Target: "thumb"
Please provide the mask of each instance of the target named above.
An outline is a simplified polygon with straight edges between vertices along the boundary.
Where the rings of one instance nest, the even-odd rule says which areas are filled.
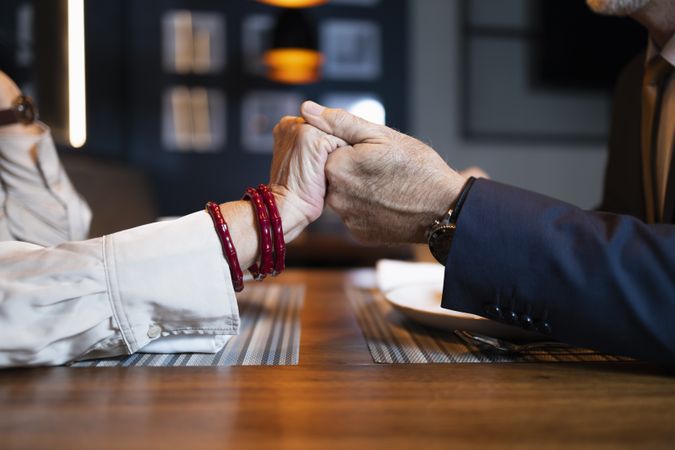
[[[370,122],[351,114],[345,110],[339,109],[327,108],[311,101],[305,101],[301,107],[301,113],[306,122],[326,133],[330,134],[343,140],[352,145],[358,144],[367,140],[381,137],[382,133],[379,125]]]

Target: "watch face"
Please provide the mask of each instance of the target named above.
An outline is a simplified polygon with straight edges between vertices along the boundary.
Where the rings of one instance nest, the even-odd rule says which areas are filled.
[[[432,254],[436,260],[445,265],[450,248],[452,239],[455,229],[454,225],[446,225],[437,228],[432,231],[429,238],[429,247]]]
[[[13,103],[13,109],[16,115],[19,122],[25,124],[29,124],[33,123],[36,119],[36,110],[31,99],[26,96],[19,96]]]

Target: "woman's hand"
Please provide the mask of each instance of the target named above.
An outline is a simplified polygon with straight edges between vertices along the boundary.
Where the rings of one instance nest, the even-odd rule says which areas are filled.
[[[325,166],[329,153],[345,144],[342,140],[326,134],[315,128],[304,123],[304,119],[297,117],[284,117],[274,128],[274,150],[269,185],[274,195],[282,220],[285,241],[290,242],[310,223],[322,214],[326,192]],[[248,268],[260,255],[260,240],[257,220],[249,201],[237,201],[220,204],[221,212],[227,221],[241,267]]]
[[[293,238],[309,224],[318,218],[323,210],[326,191],[325,166],[330,153],[341,146],[346,145],[344,141],[334,136],[325,133],[305,123],[303,118],[288,116],[281,119],[274,129],[274,150],[270,178],[270,187],[275,194],[279,203],[285,232],[289,240]]]

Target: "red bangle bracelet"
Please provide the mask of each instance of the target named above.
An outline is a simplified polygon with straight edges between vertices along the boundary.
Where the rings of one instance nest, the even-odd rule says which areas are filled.
[[[274,246],[275,256],[273,276],[275,276],[282,272],[285,268],[285,262],[286,250],[282,222],[282,220],[278,210],[274,196],[268,186],[262,184],[258,186],[258,191],[262,196],[269,213],[272,230]]]
[[[262,197],[254,188],[248,187],[242,199],[250,200],[255,210],[258,222],[260,234],[260,268],[257,263],[253,263],[248,269],[256,280],[263,280],[268,274],[272,273],[273,268],[272,247],[272,241],[270,227],[270,219]]]
[[[221,243],[223,254],[228,264],[233,285],[235,292],[239,292],[243,290],[243,273],[239,264],[236,250],[230,235],[228,227],[221,213],[219,205],[214,202],[210,201],[206,203],[205,209],[212,219],[215,227],[216,233]]]

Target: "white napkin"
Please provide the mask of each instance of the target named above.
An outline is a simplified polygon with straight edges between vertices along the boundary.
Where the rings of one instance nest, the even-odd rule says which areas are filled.
[[[232,337],[231,335],[172,335],[158,338],[140,349],[139,352],[146,353],[158,353],[162,354],[177,353],[218,353]]]
[[[385,293],[397,287],[421,283],[437,283],[440,289],[443,283],[445,267],[437,263],[430,263],[408,262],[384,259],[377,262],[376,269],[376,275],[378,288]]]

